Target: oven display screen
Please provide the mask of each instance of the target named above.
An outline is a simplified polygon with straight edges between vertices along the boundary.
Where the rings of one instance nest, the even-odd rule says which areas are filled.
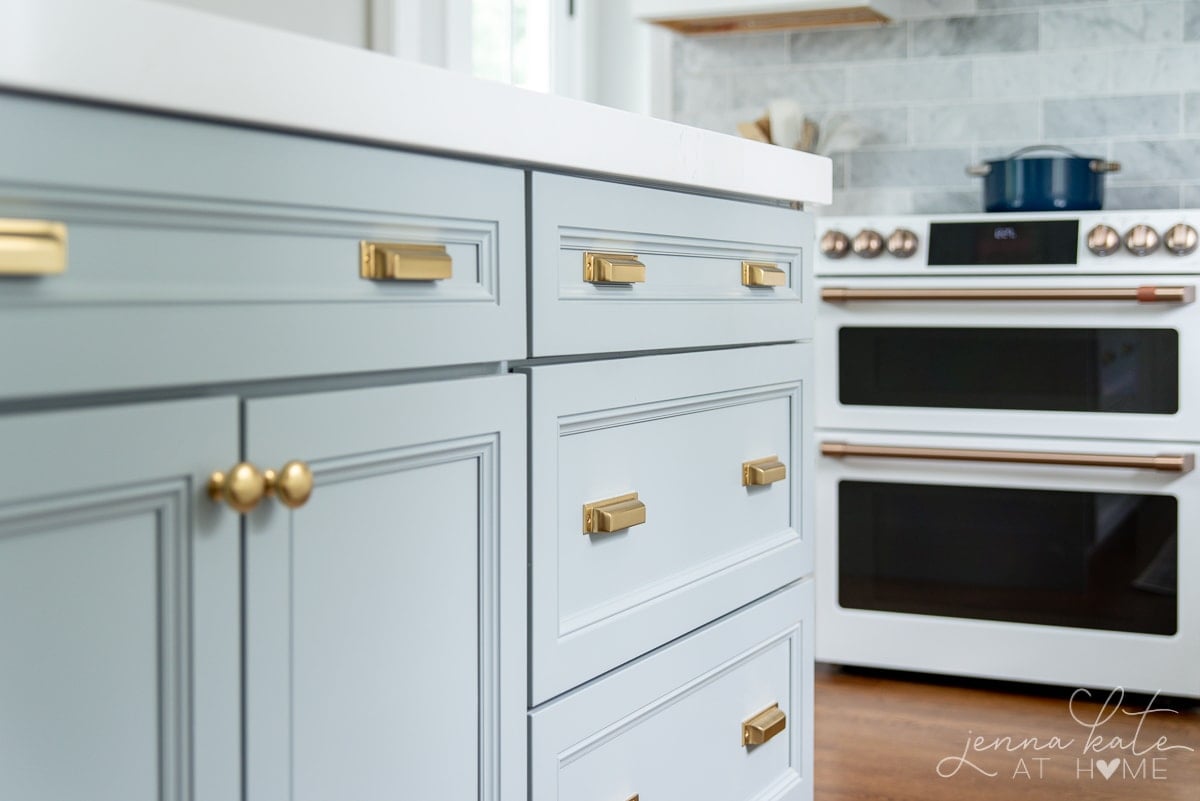
[[[929,239],[928,264],[934,266],[1026,265],[1077,265],[1078,219],[1060,220],[931,223]]]

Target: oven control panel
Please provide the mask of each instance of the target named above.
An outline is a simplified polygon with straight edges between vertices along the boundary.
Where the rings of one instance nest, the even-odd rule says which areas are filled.
[[[1008,214],[868,216],[818,218],[818,253],[815,265],[817,275],[1069,274],[1094,273],[1200,273],[1200,209],[1175,210],[1070,212]]]

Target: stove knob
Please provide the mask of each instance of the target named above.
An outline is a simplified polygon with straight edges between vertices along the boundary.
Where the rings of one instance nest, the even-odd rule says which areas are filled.
[[[820,250],[823,255],[833,259],[840,259],[846,256],[850,251],[850,241],[847,235],[837,230],[829,230],[822,237],[820,241]]]
[[[876,258],[884,251],[884,241],[882,236],[876,231],[869,229],[864,229],[855,236],[852,245],[853,252],[857,255],[864,258]]]
[[[1086,243],[1090,252],[1097,256],[1103,257],[1111,255],[1120,249],[1121,241],[1119,233],[1110,226],[1101,224],[1094,227],[1088,232]]]
[[[1179,223],[1169,229],[1164,236],[1164,245],[1171,254],[1178,256],[1186,256],[1196,251],[1198,244],[1198,237],[1197,230],[1188,224]]]
[[[1124,242],[1128,250],[1138,257],[1149,255],[1158,249],[1160,242],[1158,234],[1152,227],[1140,224],[1132,227],[1126,234]]]
[[[916,253],[918,246],[918,237],[913,231],[898,227],[887,239],[887,252],[896,258],[909,258]]]

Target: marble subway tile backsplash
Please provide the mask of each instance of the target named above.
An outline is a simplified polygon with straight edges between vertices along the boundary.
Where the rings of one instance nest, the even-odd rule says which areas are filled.
[[[881,213],[978,211],[983,207],[980,182],[965,175],[965,165],[1006,155],[1022,147],[1039,143],[1068,145],[1085,154],[1122,161],[1123,171],[1108,178],[1107,206],[1114,208],[1200,206],[1200,0],[977,0],[977,13],[966,17],[932,16],[887,26],[673,39],[673,116],[680,121],[734,134],[737,122],[761,116],[772,98],[791,98],[821,126],[823,141],[834,145],[834,204],[823,213]],[[825,136],[837,128],[842,132],[831,140]]]
[[[1145,135],[1163,136],[1178,133],[1180,129],[1180,111],[1178,95],[1115,96],[1043,100],[1044,133],[1051,139]]]
[[[1038,13],[1021,13],[916,21],[911,24],[911,56],[918,57],[962,55],[1032,51],[1039,47]]]

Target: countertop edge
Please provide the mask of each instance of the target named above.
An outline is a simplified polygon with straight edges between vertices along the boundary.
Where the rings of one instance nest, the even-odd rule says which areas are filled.
[[[487,160],[785,201],[826,204],[832,201],[832,167],[830,159],[571,99],[533,92],[342,45],[144,0],[0,0],[6,24],[0,27],[0,86],[15,90],[148,109]]]

